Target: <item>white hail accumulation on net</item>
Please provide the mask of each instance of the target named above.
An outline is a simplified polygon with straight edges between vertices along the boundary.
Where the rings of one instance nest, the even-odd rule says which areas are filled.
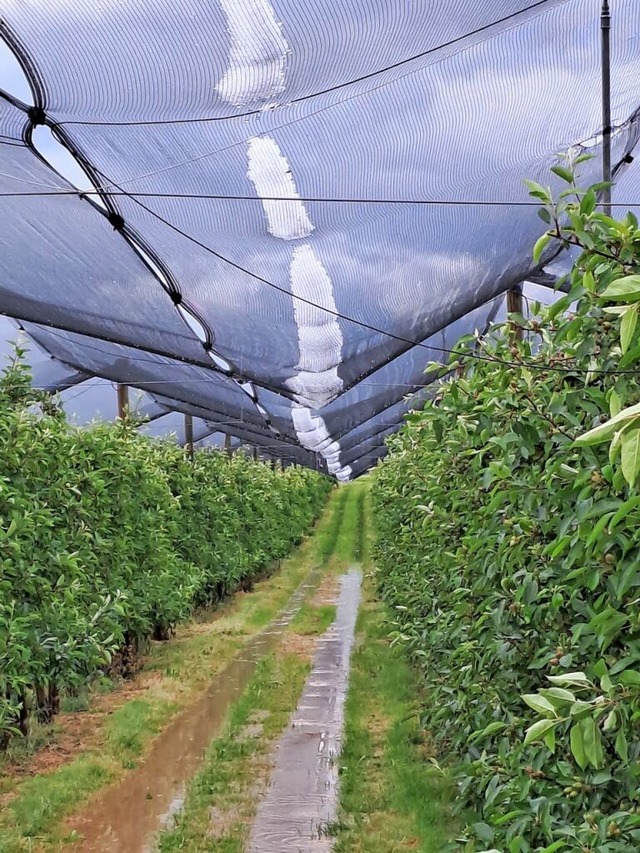
[[[293,422],[300,443],[306,448],[323,456],[330,472],[343,481],[350,479],[352,469],[340,465],[340,444],[332,439],[322,418],[312,412],[335,398],[343,386],[337,370],[341,360],[343,337],[335,315],[336,307],[331,279],[309,242],[301,242],[292,249],[290,272],[292,294],[317,305],[294,299],[294,317],[297,329],[299,356],[296,375],[287,381],[296,401],[292,409]],[[284,90],[286,60],[289,48],[269,0],[219,0],[227,19],[231,43],[228,68],[217,86],[218,95],[237,106],[265,106]],[[274,238],[287,241],[304,241],[315,229],[300,198],[288,161],[273,138],[266,136],[248,139],[248,176],[262,202],[268,230]],[[272,198],[288,198],[290,202],[276,201]]]
[[[248,144],[248,176],[262,202],[269,233],[278,240],[301,241],[292,250],[290,266],[290,281],[294,300],[294,315],[298,336],[299,360],[296,366],[298,373],[287,382],[297,401],[292,410],[294,426],[301,444],[308,449],[321,454],[327,462],[328,470],[341,480],[350,479],[351,469],[340,465],[340,444],[332,439],[322,418],[313,414],[314,410],[334,399],[343,387],[337,370],[341,357],[343,338],[337,319],[333,288],[329,275],[307,239],[314,227],[298,194],[289,164],[275,140],[269,137],[251,138]],[[273,197],[292,199],[286,202],[272,201]],[[300,299],[315,303],[311,305]]]
[[[288,45],[284,38],[272,7],[268,0],[219,0],[227,19],[231,41],[231,48],[228,68],[216,87],[218,93],[225,101],[239,107],[267,102],[282,91],[285,83],[285,67]]]

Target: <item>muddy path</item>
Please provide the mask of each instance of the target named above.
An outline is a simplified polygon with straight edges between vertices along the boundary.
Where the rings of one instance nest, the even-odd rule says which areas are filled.
[[[344,725],[344,706],[347,692],[351,649],[353,645],[360,597],[362,576],[359,571],[352,569],[340,577],[340,590],[335,621],[319,640],[312,669],[294,715],[277,748],[275,764],[267,793],[259,805],[246,853],[323,853],[332,849],[330,827],[338,817],[338,762]]]
[[[207,746],[220,730],[229,709],[246,687],[259,660],[275,647],[309,593],[316,588],[324,573],[324,569],[313,569],[290,599],[286,607],[275,621],[249,641],[239,654],[212,682],[200,699],[180,713],[157,738],[144,762],[123,780],[104,790],[91,802],[83,813],[67,822],[69,831],[75,830],[82,838],[70,848],[75,853],[150,853],[155,849],[155,835],[182,806],[187,784],[197,770]]]

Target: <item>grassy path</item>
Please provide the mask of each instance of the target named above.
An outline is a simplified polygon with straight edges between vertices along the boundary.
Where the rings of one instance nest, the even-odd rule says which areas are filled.
[[[375,600],[370,576],[365,584],[364,599],[358,624],[358,646],[352,658],[351,683],[347,700],[345,741],[340,760],[340,818],[330,829],[336,853],[397,853],[413,851],[440,853],[456,829],[447,809],[452,787],[430,763],[428,743],[416,717],[418,687],[410,667],[388,640],[388,624],[383,607]],[[257,805],[264,793],[274,760],[273,749],[294,710],[309,667],[314,645],[299,641],[323,633],[335,615],[335,606],[326,603],[338,575],[355,564],[369,571],[368,486],[363,480],[339,491],[335,504],[338,510],[319,536],[319,549],[330,570],[316,596],[305,604],[290,627],[290,642],[259,672],[236,707],[222,736],[213,742],[201,770],[188,791],[184,810],[174,823],[158,836],[161,853],[244,853]]]
[[[212,743],[200,771],[188,789],[184,807],[174,824],[159,834],[159,849],[164,853],[179,851],[186,853],[242,853],[246,846],[258,802],[266,787],[273,762],[273,749],[295,708],[310,667],[315,645],[313,639],[323,634],[335,616],[335,605],[327,601],[337,589],[337,577],[354,563],[354,554],[361,539],[364,505],[362,498],[366,487],[356,484],[340,489],[334,499],[335,512],[317,536],[317,552],[327,565],[327,575],[312,599],[304,604],[289,627],[289,633],[279,653],[258,672],[232,712],[224,733]]]

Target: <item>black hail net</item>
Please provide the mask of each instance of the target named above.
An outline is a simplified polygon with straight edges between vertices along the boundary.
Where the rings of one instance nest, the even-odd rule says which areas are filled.
[[[557,154],[582,146],[598,155],[601,125],[598,11],[593,4],[569,0],[496,0],[489,5],[466,0],[390,4],[381,0],[281,0],[275,9],[268,0],[214,0],[210,3],[118,2],[0,0],[4,97],[0,102],[0,313],[16,320],[45,355],[34,374],[43,388],[79,388],[90,376],[139,388],[150,417],[161,420],[171,410],[195,416],[200,441],[228,433],[273,455],[348,479],[364,472],[384,453],[384,441],[413,406],[430,393],[426,363],[444,358],[459,338],[505,316],[503,293],[532,275],[531,247],[544,228],[521,183],[524,177],[547,184]],[[613,21],[613,162],[617,170],[616,202],[640,201],[640,181],[629,157],[638,141],[640,0],[618,0]],[[597,157],[582,166],[583,183],[600,178]]]

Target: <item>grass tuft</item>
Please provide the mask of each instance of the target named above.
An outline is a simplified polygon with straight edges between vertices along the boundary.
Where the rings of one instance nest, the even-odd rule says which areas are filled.
[[[166,700],[151,701],[143,699],[132,699],[117,710],[110,716],[106,731],[106,742],[112,756],[125,768],[129,769],[136,766],[136,759],[142,755],[146,744],[150,737],[158,732],[166,721],[178,707],[177,703]]]
[[[335,619],[337,609],[335,605],[331,604],[314,605],[307,602],[302,605],[289,627],[291,632],[304,636],[323,634],[329,627]]]
[[[0,848],[4,853],[33,849],[28,840],[44,834],[61,811],[79,802],[91,793],[113,779],[113,773],[107,761],[94,756],[81,756],[50,775],[35,776],[25,781],[22,787],[20,797],[10,803],[7,809],[13,828],[0,831]]]

